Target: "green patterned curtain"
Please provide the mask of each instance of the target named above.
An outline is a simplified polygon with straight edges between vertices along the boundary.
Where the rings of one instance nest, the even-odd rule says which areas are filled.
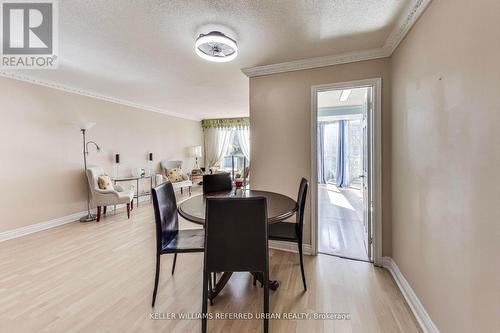
[[[241,118],[233,118],[211,119],[205,119],[201,121],[203,129],[208,128],[220,128],[227,127],[231,128],[238,127],[246,127],[250,126],[250,121],[248,117],[245,117]]]

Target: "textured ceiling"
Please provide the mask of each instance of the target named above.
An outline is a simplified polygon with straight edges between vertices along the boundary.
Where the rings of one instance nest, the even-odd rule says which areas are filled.
[[[201,119],[248,115],[249,102],[248,79],[239,69],[281,62],[381,47],[384,43],[407,0],[381,0],[247,1],[225,0],[126,1],[110,0],[92,1],[59,1],[60,43],[59,69],[53,70],[19,72],[35,78],[142,105]],[[211,63],[198,58],[194,52],[194,41],[198,35],[213,30],[220,30],[238,41],[240,56],[232,63]]]

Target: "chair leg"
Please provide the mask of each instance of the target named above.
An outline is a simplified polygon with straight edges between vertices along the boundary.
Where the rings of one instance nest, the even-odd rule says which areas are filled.
[[[307,291],[307,289],[305,275],[303,259],[302,240],[300,239],[298,243],[298,248],[300,260],[301,271],[304,288],[304,291]]]
[[[133,201],[134,202],[133,198],[130,204],[131,206],[131,210],[133,210],[134,206],[134,205]]]
[[[175,267],[176,265],[177,253],[175,253],[174,256],[172,268],[172,275],[174,275]]]
[[[209,295],[211,295],[213,291],[214,287],[213,286],[213,273],[210,273],[209,276],[209,281],[208,285],[209,289]],[[210,297],[209,296],[210,302],[211,307],[213,304],[213,299]]]
[[[193,187],[189,186],[189,196],[191,196],[192,192],[192,188]]]
[[[103,215],[106,215],[107,210],[107,206],[103,206]]]
[[[215,290],[217,283],[217,279],[216,272],[212,272],[211,275],[211,293],[214,289]],[[210,305],[213,305],[213,298],[210,298]]]
[[[183,189],[184,188],[180,187],[181,196],[183,193]]]
[[[156,262],[156,269],[154,286],[152,302],[152,307],[154,307],[157,293],[159,279],[160,269],[160,255],[157,255]]]
[[[267,270],[263,275],[264,281],[264,315],[266,316],[264,319],[264,333],[268,333],[269,329],[269,321],[268,317],[269,313],[269,275]]]
[[[130,218],[130,210],[131,204],[129,203],[127,203],[127,214],[129,220]]]
[[[253,286],[256,286],[256,274],[254,271],[253,278]]]
[[[208,284],[209,280],[208,282],[209,275],[208,277],[208,272],[204,269],[203,275],[202,290],[202,333],[206,333],[207,331],[207,310]]]
[[[97,206],[97,215],[96,219],[98,223],[100,221],[101,213],[101,206]]]

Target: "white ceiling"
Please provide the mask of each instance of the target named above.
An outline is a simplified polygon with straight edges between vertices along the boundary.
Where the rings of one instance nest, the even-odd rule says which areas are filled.
[[[59,1],[60,42],[59,70],[18,71],[22,75],[89,93],[144,106],[148,108],[198,119],[249,115],[249,80],[239,69],[288,61],[381,47],[387,39],[401,12],[410,0],[384,0],[250,1],[210,0],[136,1],[100,0],[93,1],[76,0],[72,1]],[[194,54],[194,42],[198,34],[218,30],[237,40],[240,52],[239,57],[231,63],[209,63]]]

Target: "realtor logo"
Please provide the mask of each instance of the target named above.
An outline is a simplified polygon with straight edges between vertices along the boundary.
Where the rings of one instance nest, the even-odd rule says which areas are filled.
[[[57,4],[55,0],[27,0],[22,1],[16,0],[3,0],[1,3],[1,16],[2,22],[1,26],[2,32],[1,68],[20,69],[43,69],[57,68],[57,47],[58,43]]]

